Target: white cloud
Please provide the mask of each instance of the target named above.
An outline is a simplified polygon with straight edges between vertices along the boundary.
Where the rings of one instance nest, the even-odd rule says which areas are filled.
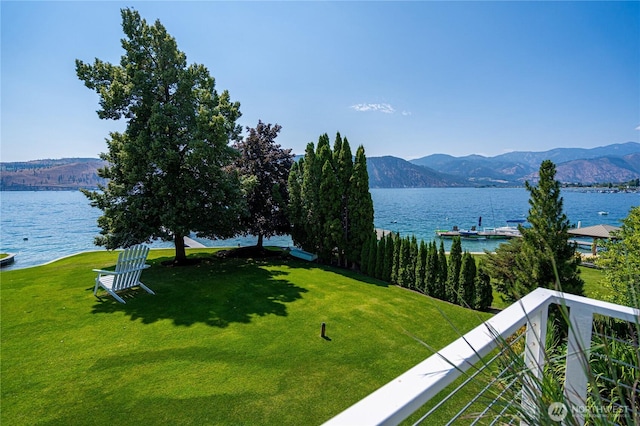
[[[635,130],[636,130],[640,131],[640,125],[636,127]]]
[[[362,103],[360,104],[353,105],[349,107],[357,111],[363,112],[368,111],[377,111],[389,114],[394,114],[395,110],[390,104],[382,103]]]
[[[402,114],[404,116],[410,116],[413,114],[409,111],[402,111],[401,115]]]

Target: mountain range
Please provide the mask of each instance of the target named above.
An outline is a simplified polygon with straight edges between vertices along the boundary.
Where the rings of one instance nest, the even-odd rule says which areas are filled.
[[[623,183],[640,178],[640,143],[628,142],[589,149],[575,148],[559,148],[543,152],[523,151],[511,152],[492,157],[473,155],[458,157],[442,154],[436,154],[407,161],[393,157],[373,157],[367,159],[370,179],[370,187],[419,187],[523,185],[525,181],[536,182],[540,163],[548,159],[556,164],[556,179],[563,183],[589,184],[608,183]]]
[[[435,187],[504,186],[522,186],[525,181],[536,182],[540,163],[547,158],[556,164],[556,179],[561,182],[587,185],[602,183],[626,183],[640,178],[640,143],[628,142],[589,149],[573,148],[559,148],[542,152],[524,151],[512,152],[492,157],[473,155],[458,157],[442,154],[436,154],[411,160],[390,156],[367,158],[370,188]],[[80,188],[92,189],[106,182],[97,176],[97,169],[104,166],[105,162],[96,158],[68,158],[55,160],[39,160],[24,162],[0,162],[0,190],[76,190]]]

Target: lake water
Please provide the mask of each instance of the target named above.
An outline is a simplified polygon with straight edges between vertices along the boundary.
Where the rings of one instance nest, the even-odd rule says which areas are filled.
[[[20,268],[42,264],[67,255],[89,250],[103,250],[93,244],[94,238],[99,232],[96,222],[102,212],[90,206],[88,200],[79,192],[16,192],[0,192],[0,252],[16,253],[16,263],[4,269]],[[433,240],[437,229],[451,229],[454,225],[464,229],[478,224],[478,219],[482,217],[482,227],[496,227],[506,225],[506,220],[527,218],[529,194],[524,188],[407,188],[403,189],[372,189],[376,227],[406,235],[415,235],[418,239]],[[564,211],[573,225],[580,222],[582,226],[601,224],[620,225],[620,220],[627,216],[632,207],[640,205],[640,193],[605,193],[563,189]],[[463,240],[463,250],[480,253],[485,249],[494,250],[500,242],[485,240]],[[207,246],[231,246],[255,244],[256,238],[239,238],[221,241],[195,239]],[[283,246],[291,245],[291,239],[285,236],[271,239],[264,244]],[[152,247],[172,247],[172,243],[156,242]],[[445,248],[450,248],[450,241],[445,240]],[[599,215],[600,211],[606,211],[609,215]]]

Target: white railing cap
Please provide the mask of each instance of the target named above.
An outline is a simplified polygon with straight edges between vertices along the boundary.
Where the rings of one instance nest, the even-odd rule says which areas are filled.
[[[398,424],[461,375],[461,371],[465,371],[496,347],[500,340],[497,336],[505,338],[511,335],[526,323],[536,313],[541,309],[546,309],[551,304],[564,304],[569,307],[578,305],[589,306],[591,312],[630,321],[640,321],[640,310],[542,288],[538,288],[452,343],[383,386],[325,423],[326,426],[349,425],[377,425]]]

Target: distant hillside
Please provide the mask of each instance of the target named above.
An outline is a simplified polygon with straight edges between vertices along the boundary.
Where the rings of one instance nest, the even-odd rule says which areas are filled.
[[[560,148],[542,152],[513,152],[492,157],[473,155],[460,157],[438,154],[411,160],[413,164],[420,165],[441,173],[447,173],[466,180],[471,184],[523,184],[525,180],[535,181],[540,163],[548,158],[557,165],[557,179],[564,183],[580,183],[584,184],[617,182],[626,182],[630,180],[640,178],[640,144],[632,142],[588,149],[574,148]]]
[[[464,179],[438,172],[431,169],[413,164],[405,160],[396,157],[388,156],[383,157],[372,157],[367,159],[367,169],[369,176],[369,186],[372,188],[393,188],[416,187],[443,187],[468,186]]]
[[[105,163],[101,159],[89,158],[68,158],[56,160],[37,160],[25,162],[0,163],[0,190],[4,191],[47,190],[77,190],[81,188],[94,189],[100,184],[106,184],[105,180],[98,177],[97,169],[103,167]]]
[[[367,158],[370,188],[441,187],[523,185],[525,181],[536,181],[540,163],[546,159],[552,160],[557,166],[556,179],[564,183],[586,184],[603,183],[623,183],[640,178],[640,143],[629,142],[590,149],[560,148],[544,152],[514,152],[492,157],[474,155],[459,157],[437,154],[409,161],[391,156]],[[73,158],[56,160],[39,160],[26,162],[0,163],[0,190],[76,190],[80,188],[93,189],[106,182],[97,176],[97,169],[104,166],[104,161],[93,158]]]

